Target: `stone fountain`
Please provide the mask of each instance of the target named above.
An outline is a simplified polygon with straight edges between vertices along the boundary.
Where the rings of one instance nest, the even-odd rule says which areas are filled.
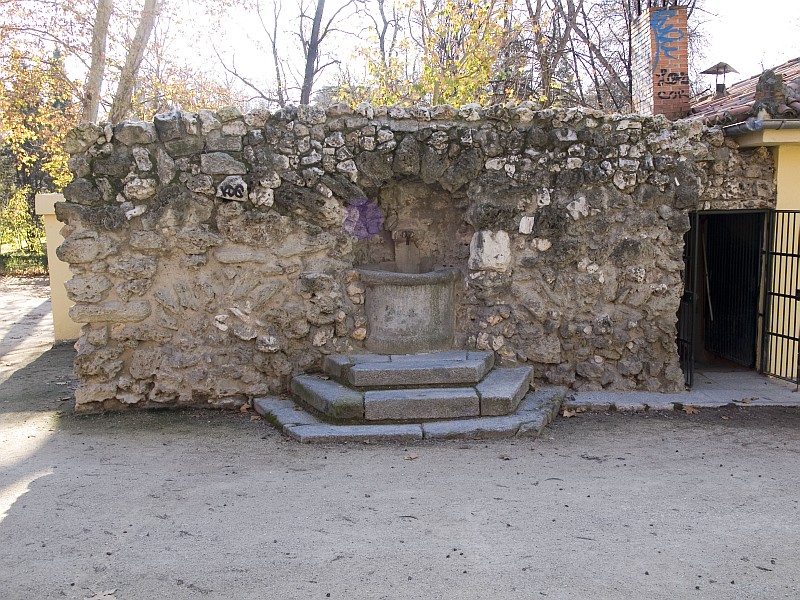
[[[422,261],[415,239],[415,233],[409,229],[392,232],[396,260],[360,268],[359,273],[361,281],[366,287],[365,306],[369,335],[365,343],[368,350],[382,354],[404,354],[452,349],[454,344],[455,310],[455,286],[461,275],[460,270],[455,268],[442,268],[422,272]]]
[[[338,422],[395,423],[426,423],[499,417],[514,413],[530,389],[532,367],[494,368],[495,355],[490,351],[471,351],[458,348],[456,318],[462,270],[452,265],[457,263],[458,219],[444,211],[432,209],[431,203],[407,202],[421,197],[420,190],[410,194],[406,189],[396,192],[401,202],[389,203],[388,216],[380,234],[371,237],[372,250],[364,254],[369,258],[357,270],[365,291],[367,334],[364,344],[369,353],[328,355],[323,363],[324,376],[300,375],[292,379],[292,390],[299,399],[324,417]],[[511,424],[516,427],[531,415],[525,414]]]

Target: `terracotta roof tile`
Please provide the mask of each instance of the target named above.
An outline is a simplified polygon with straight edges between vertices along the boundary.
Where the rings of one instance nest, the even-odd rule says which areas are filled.
[[[730,85],[725,91],[724,95],[720,97],[714,95],[700,100],[692,105],[689,116],[700,118],[709,125],[725,125],[744,121],[754,115],[752,111],[755,103],[755,93],[760,74],[747,79]],[[778,105],[773,118],[797,118],[800,114],[800,56],[772,69],[776,73],[783,77],[787,94],[785,101]]]

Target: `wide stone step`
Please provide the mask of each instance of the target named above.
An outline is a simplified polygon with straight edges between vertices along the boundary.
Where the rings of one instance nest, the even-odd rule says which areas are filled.
[[[364,398],[363,393],[353,390],[335,381],[311,375],[300,375],[294,377],[291,382],[291,391],[306,404],[320,412],[335,419],[346,420],[364,419]]]
[[[491,416],[506,415],[515,411],[523,397],[529,392],[533,367],[500,368],[492,370],[476,387],[478,393],[480,397],[480,414],[484,416]]]
[[[364,418],[369,421],[432,419],[447,419],[478,416],[480,412],[480,401],[475,389],[471,387],[463,388],[426,388],[368,391],[364,393]]]
[[[477,383],[489,372],[494,362],[494,354],[489,352],[473,352],[453,351],[418,355],[339,355],[328,358],[325,363],[326,372],[344,383],[360,388],[399,387],[417,387],[435,385],[468,385]]]

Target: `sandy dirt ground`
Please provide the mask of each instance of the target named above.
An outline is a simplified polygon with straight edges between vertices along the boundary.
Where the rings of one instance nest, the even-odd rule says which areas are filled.
[[[695,413],[587,414],[558,419],[537,441],[444,442],[403,445],[302,446],[286,439],[249,413],[178,411],[76,416],[70,411],[72,347],[49,344],[46,287],[41,281],[0,280],[0,496],[0,599],[56,598],[112,600],[195,599],[389,599],[428,598],[479,599],[800,598],[800,411],[734,406]]]

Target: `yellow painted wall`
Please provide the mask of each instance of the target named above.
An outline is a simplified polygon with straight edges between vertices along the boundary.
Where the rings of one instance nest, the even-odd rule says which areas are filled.
[[[44,222],[47,245],[48,266],[50,279],[51,297],[54,327],[54,337],[55,341],[73,340],[79,338],[81,325],[71,320],[69,316],[69,309],[73,304],[68,298],[64,284],[71,276],[68,265],[56,257],[56,248],[64,241],[60,231],[63,224],[56,219],[54,205],[64,200],[62,194],[38,194],[35,199],[35,205],[36,213],[42,216]]]
[[[777,202],[776,209],[781,210],[800,210],[800,144],[784,144],[774,148],[776,167],[777,191]]]

